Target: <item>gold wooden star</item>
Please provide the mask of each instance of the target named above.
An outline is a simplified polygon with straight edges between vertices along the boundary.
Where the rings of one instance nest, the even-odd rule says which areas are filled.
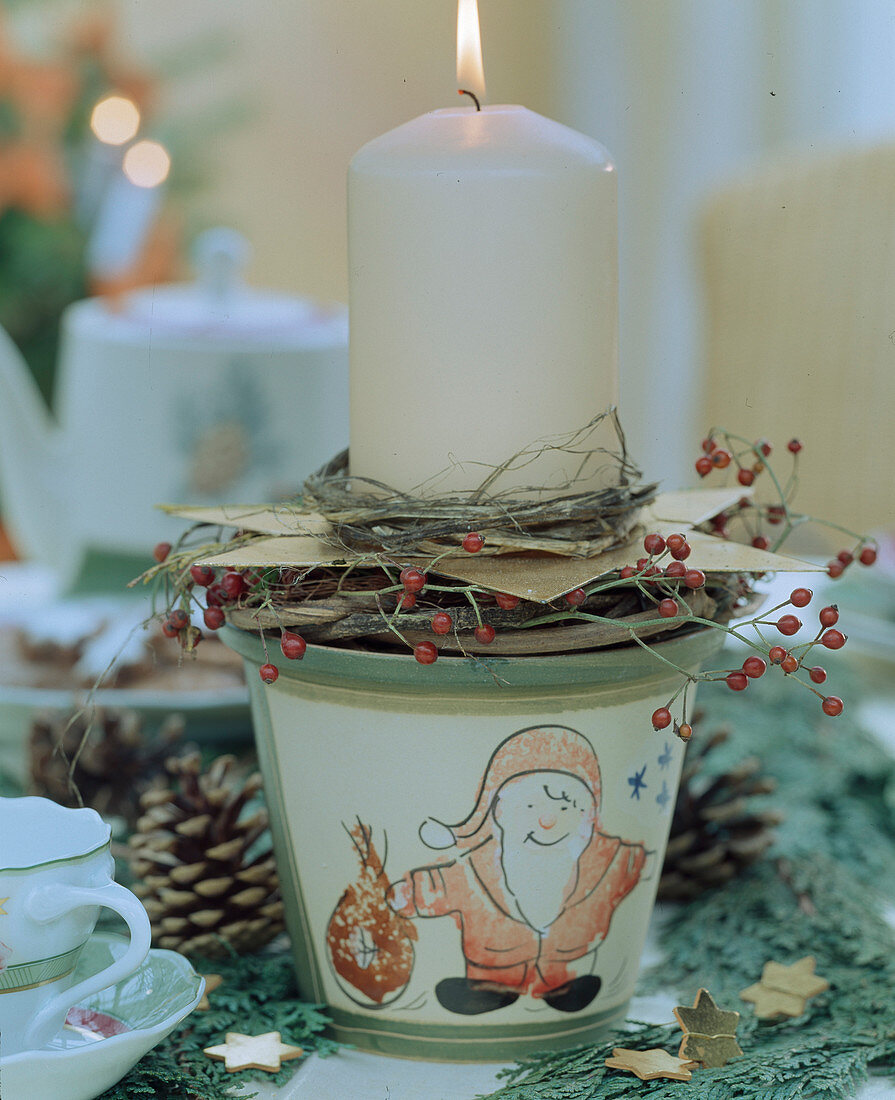
[[[210,1058],[224,1061],[226,1070],[232,1072],[248,1069],[258,1069],[276,1073],[281,1067],[281,1062],[301,1057],[304,1053],[301,1048],[282,1043],[279,1032],[271,1032],[256,1036],[250,1036],[239,1033],[227,1032],[226,1043],[204,1049],[204,1053]]]
[[[691,1069],[697,1066],[696,1062],[677,1058],[662,1049],[658,1048],[643,1051],[620,1048],[614,1048],[612,1057],[604,1060],[608,1068],[629,1072],[646,1081],[663,1078],[680,1081],[688,1081],[692,1078]]]
[[[739,1012],[720,1010],[707,990],[700,988],[693,1006],[677,1006],[673,1011],[684,1033],[679,1053],[680,1058],[689,1058],[708,1068],[724,1066],[730,1059],[740,1056],[743,1052],[734,1038],[739,1019]]]
[[[209,1011],[211,1007],[208,997],[208,995],[219,987],[223,981],[223,976],[216,974],[202,975],[205,981],[205,987],[203,995],[197,1006],[197,1011]]]
[[[829,981],[815,974],[816,959],[812,956],[807,956],[788,966],[773,962],[766,963],[763,969],[761,981],[740,992],[741,999],[754,1004],[756,1017],[770,1019],[783,1016],[797,1017],[803,1014],[808,1000],[829,988]]]

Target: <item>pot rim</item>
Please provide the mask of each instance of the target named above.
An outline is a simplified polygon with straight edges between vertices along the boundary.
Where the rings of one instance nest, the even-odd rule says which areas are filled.
[[[273,638],[266,651],[260,634],[227,625],[219,631],[221,639],[255,668],[270,662],[289,680],[321,684],[368,684],[415,693],[427,693],[444,689],[480,689],[498,692],[509,688],[654,684],[682,675],[666,661],[692,672],[723,645],[724,631],[707,627],[649,644],[649,649],[633,644],[581,652],[535,656],[442,656],[432,665],[423,668],[411,654],[376,653],[308,643],[304,657],[298,661],[285,658]]]

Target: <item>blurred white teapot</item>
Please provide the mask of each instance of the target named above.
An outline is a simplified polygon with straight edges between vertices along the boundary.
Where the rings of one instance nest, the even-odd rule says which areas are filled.
[[[149,554],[154,543],[179,533],[184,525],[157,512],[155,503],[174,501],[196,503],[265,501],[296,493],[307,475],[348,444],[347,313],[346,308],[247,288],[241,278],[249,247],[239,234],[218,228],[200,236],[195,250],[198,283],[147,288],[131,294],[116,309],[100,298],[71,305],[64,315],[56,387],[56,421],[48,412],[26,366],[9,337],[0,329],[0,484],[4,516],[21,551],[72,576],[89,547],[111,552]]]

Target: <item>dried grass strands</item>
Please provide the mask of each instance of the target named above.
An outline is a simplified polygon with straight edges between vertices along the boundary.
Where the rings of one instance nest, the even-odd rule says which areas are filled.
[[[640,471],[629,461],[623,433],[614,409],[610,409],[558,443],[539,443],[516,454],[490,472],[476,489],[435,499],[415,496],[348,473],[348,452],[343,452],[305,482],[301,509],[322,514],[332,525],[341,544],[358,552],[380,551],[388,554],[433,553],[457,545],[470,530],[482,532],[496,550],[502,543],[510,550],[538,549],[584,557],[624,542],[635,525],[639,509],[656,497],[656,484],[639,484]],[[561,449],[577,464],[573,477],[546,499],[544,488],[522,487],[507,493],[490,493],[496,479],[510,471],[518,472],[546,450]],[[574,493],[574,486],[590,477],[600,467],[612,466],[614,483],[601,489]],[[588,438],[606,420],[614,430],[618,443],[618,451],[586,446]]]

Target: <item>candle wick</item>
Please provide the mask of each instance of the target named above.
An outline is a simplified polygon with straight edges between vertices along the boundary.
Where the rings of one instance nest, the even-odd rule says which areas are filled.
[[[475,104],[477,111],[481,112],[481,105],[479,100],[475,93],[469,90],[463,89],[459,89],[458,94],[462,95],[466,95],[472,98]]]

